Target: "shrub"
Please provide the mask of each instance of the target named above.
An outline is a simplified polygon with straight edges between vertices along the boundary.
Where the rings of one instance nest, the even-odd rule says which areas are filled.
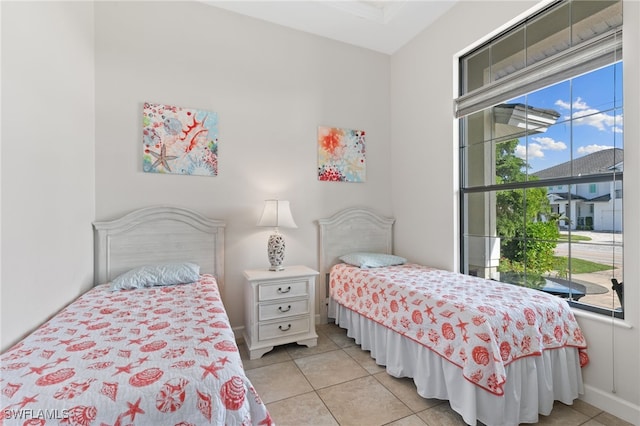
[[[554,252],[559,236],[559,232],[556,221],[551,221],[547,222],[528,222],[524,230],[520,229],[516,230],[515,234],[515,238],[504,242],[501,253],[503,257],[510,260],[509,264],[501,265],[500,269],[507,268],[511,271],[518,272],[521,270],[533,275],[541,275],[553,269],[554,263]],[[516,267],[517,263],[522,265]]]

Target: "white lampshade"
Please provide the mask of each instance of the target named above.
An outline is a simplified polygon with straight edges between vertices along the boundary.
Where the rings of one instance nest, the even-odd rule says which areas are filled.
[[[291,213],[290,208],[289,201],[275,200],[265,200],[264,210],[256,226],[291,228],[297,228]]]

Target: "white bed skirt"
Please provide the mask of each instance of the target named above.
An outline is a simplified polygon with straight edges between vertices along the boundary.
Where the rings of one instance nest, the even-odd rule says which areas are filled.
[[[329,311],[335,315],[335,323],[348,330],[347,336],[355,339],[362,349],[370,351],[377,364],[386,366],[386,372],[395,377],[412,377],[421,397],[448,400],[452,409],[459,413],[467,424],[474,425],[479,421],[489,426],[513,425],[538,422],[538,414],[549,415],[555,399],[569,405],[584,391],[578,349],[568,348],[544,351],[542,356],[528,357],[513,362],[506,367],[507,381],[504,387],[505,395],[501,398],[482,389],[463,378],[461,369],[427,348],[336,303],[331,298]]]

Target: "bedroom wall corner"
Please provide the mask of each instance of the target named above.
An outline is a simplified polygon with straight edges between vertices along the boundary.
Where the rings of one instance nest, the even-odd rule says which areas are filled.
[[[94,148],[94,2],[1,2],[2,105],[1,212],[2,229],[1,272],[1,351],[5,350],[91,286],[93,267],[91,222],[95,219]]]
[[[458,148],[454,140],[453,89],[457,82],[453,77],[453,55],[459,51],[534,5],[536,1],[499,2],[463,1],[456,4],[440,18],[392,56],[391,63],[392,182],[393,214],[396,219],[395,230],[395,249],[398,254],[413,261],[449,270],[458,270],[459,247],[458,190]],[[480,22],[476,16],[484,16]]]

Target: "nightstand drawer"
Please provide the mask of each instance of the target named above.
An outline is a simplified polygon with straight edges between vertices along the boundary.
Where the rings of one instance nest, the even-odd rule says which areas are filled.
[[[308,285],[308,280],[292,280],[290,281],[283,281],[272,283],[260,283],[258,290],[258,297],[259,301],[263,301],[293,297],[306,296],[309,294]]]
[[[309,312],[309,303],[308,299],[304,299],[271,304],[265,304],[259,305],[259,309],[258,320],[261,321],[300,315],[301,314],[305,314]]]
[[[284,336],[293,335],[303,333],[308,333],[310,330],[310,319],[308,316],[302,318],[292,319],[266,324],[260,323],[258,327],[258,337],[260,341],[270,339],[280,338]]]

